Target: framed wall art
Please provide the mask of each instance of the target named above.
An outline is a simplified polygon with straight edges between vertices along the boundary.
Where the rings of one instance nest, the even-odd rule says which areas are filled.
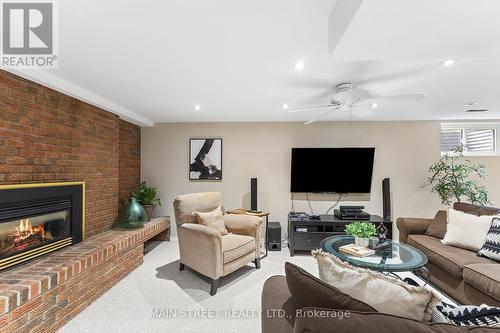
[[[213,180],[215,181],[222,180],[222,138],[192,138],[190,141],[189,157],[190,155],[189,170],[189,180]]]

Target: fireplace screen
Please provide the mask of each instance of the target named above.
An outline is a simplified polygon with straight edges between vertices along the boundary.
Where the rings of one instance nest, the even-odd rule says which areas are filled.
[[[8,256],[46,244],[62,239],[69,236],[69,226],[70,210],[50,213],[37,216],[0,223],[0,258]]]
[[[0,271],[67,246],[81,242],[84,236],[84,205],[85,187],[83,181],[67,183],[39,184],[25,184],[0,186]]]

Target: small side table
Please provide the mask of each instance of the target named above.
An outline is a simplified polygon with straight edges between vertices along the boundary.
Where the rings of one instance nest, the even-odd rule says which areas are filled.
[[[235,209],[231,210],[225,212],[228,214],[233,214],[248,215],[260,217],[265,217],[265,241],[264,239],[265,254],[261,255],[260,259],[262,259],[268,256],[268,228],[269,218],[270,212],[267,212],[263,211],[260,213],[256,213],[248,212],[247,210],[243,209]]]

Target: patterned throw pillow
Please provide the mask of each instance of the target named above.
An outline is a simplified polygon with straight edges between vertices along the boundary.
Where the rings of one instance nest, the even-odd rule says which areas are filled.
[[[214,229],[218,231],[223,235],[227,235],[228,233],[224,223],[223,216],[222,207],[218,206],[216,209],[210,212],[200,212],[196,211],[191,214],[196,217],[198,223],[209,227]]]
[[[478,253],[478,255],[486,257],[500,262],[500,218],[495,217],[492,221],[492,224],[489,231],[487,235],[486,241],[485,243]]]
[[[433,323],[444,323],[453,324],[459,326],[477,326],[500,327],[500,308],[490,307],[486,305],[476,306],[455,306],[441,301],[441,304],[437,305],[433,311],[432,320]]]

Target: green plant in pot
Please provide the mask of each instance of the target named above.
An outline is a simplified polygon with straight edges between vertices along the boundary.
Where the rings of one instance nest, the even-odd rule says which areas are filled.
[[[347,235],[353,236],[355,239],[355,245],[361,246],[368,247],[370,238],[376,235],[376,229],[375,225],[369,222],[355,221],[347,225],[345,230]]]
[[[484,205],[491,203],[488,196],[488,192],[485,186],[481,185],[480,180],[486,177],[486,169],[484,165],[480,163],[474,163],[468,160],[463,157],[463,146],[459,146],[455,151],[443,155],[439,161],[432,165],[429,169],[430,175],[427,180],[426,186],[430,187],[432,193],[437,193],[443,205],[449,205],[454,201],[460,202],[464,198],[474,204]]]
[[[161,202],[159,197],[157,195],[156,188],[148,186],[146,182],[144,181],[140,183],[139,190],[131,193],[132,197],[136,199],[142,205],[146,211],[147,216],[147,220],[150,221],[154,210],[157,206],[161,206]]]

